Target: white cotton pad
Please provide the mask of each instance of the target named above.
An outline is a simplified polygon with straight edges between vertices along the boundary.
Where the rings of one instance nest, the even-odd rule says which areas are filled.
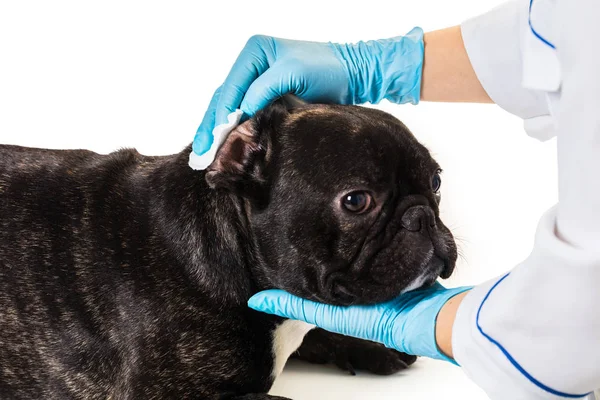
[[[189,158],[189,166],[195,170],[204,170],[214,161],[217,151],[223,143],[228,135],[239,123],[243,114],[241,110],[238,109],[227,116],[228,122],[217,126],[213,129],[213,141],[211,146],[208,151],[207,151],[201,155],[191,152]]]

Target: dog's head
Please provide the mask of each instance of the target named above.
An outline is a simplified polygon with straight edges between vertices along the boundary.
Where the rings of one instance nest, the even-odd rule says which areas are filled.
[[[446,279],[454,269],[457,253],[452,234],[439,218],[440,166],[402,123],[391,115],[377,110],[353,106],[305,105],[290,109],[277,102],[241,125],[229,135],[206,174],[206,180],[212,188],[228,190],[246,199],[248,220],[263,264],[258,272],[267,287],[278,288],[308,299],[339,305],[375,303],[388,300],[405,291],[433,283],[440,276]]]

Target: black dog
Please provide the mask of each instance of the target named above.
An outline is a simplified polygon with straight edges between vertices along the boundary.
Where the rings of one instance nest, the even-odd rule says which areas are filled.
[[[439,276],[450,276],[457,254],[451,234],[438,217],[439,166],[399,120],[383,112],[352,106],[304,106],[289,110],[278,102],[232,131],[207,171],[193,171],[187,164],[190,147],[171,157],[147,157],[127,149],[105,156],[86,151],[59,151],[0,146],[0,399],[271,399],[267,393],[291,352],[295,352],[312,326],[258,313],[247,308],[246,302],[256,291],[277,287],[309,299],[340,305],[375,303],[388,300],[409,289],[432,283]],[[372,343],[312,330],[295,355],[316,362],[333,362],[346,369],[360,368],[383,374],[394,373],[416,359]]]

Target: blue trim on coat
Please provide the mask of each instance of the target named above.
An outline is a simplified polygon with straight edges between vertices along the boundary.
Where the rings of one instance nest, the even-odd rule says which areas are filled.
[[[497,347],[506,357],[515,368],[531,382],[538,387],[543,390],[554,395],[569,398],[583,398],[589,395],[591,393],[581,394],[570,394],[561,392],[553,389],[545,385],[535,378],[525,370],[503,346],[497,341],[484,332],[480,325],[479,320],[482,308],[491,294],[501,282],[502,282],[511,274],[507,274],[496,282],[487,293],[479,307],[476,318],[476,326],[480,333],[489,341]]]

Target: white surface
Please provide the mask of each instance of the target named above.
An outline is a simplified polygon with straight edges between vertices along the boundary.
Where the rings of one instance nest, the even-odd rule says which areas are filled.
[[[99,3],[56,1],[0,2],[0,143],[53,148],[85,148],[104,153],[123,147],[136,147],[141,153],[157,155],[178,152],[190,143],[214,90],[221,83],[247,38],[256,33],[299,39],[345,41],[382,38],[403,34],[419,23],[426,31],[455,24],[496,4],[500,0],[455,0],[387,1],[351,2],[306,0],[302,3],[257,0],[253,2],[214,2],[208,7],[197,1],[156,2],[110,1]],[[540,143],[524,134],[521,121],[503,112],[497,106],[430,104],[398,106],[385,103],[379,107],[401,118],[434,153],[443,168],[442,205],[445,221],[457,237],[462,256],[450,285],[478,283],[506,271],[525,258],[531,249],[535,227],[541,213],[557,201],[554,142]],[[482,399],[486,397],[456,368],[436,361],[419,361],[413,368],[395,377],[347,376],[325,367],[294,365],[277,380],[274,392],[298,399]],[[227,14],[231,21],[225,30],[218,21],[218,16]]]
[[[438,399],[452,400],[477,399],[486,399],[485,395],[476,385],[464,385],[464,376],[459,368],[444,362],[425,359],[419,361],[408,370],[392,376],[382,377],[359,371],[355,377],[332,366],[320,366],[312,365],[296,360],[290,360],[283,374],[276,382],[270,393],[274,395],[288,396],[296,400],[359,400]]]

